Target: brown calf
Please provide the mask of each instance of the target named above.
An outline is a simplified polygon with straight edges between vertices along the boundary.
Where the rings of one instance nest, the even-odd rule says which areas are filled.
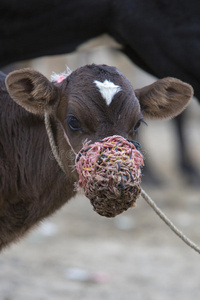
[[[80,68],[73,72],[62,81],[51,82],[39,72],[28,69],[19,70],[8,75],[5,87],[5,76],[0,75],[0,188],[0,249],[19,238],[34,225],[55,211],[76,194],[74,190],[74,184],[77,180],[77,173],[71,169],[75,157],[70,147],[77,153],[82,147],[83,143],[86,139],[94,142],[105,137],[117,134],[134,140],[143,117],[158,118],[166,119],[177,115],[185,108],[192,96],[193,91],[190,85],[173,78],[167,78],[160,80],[149,86],[134,91],[128,80],[116,68],[103,65],[88,65]],[[53,135],[65,172],[61,170],[54,158],[52,158],[51,151],[44,123],[44,113],[49,115]],[[67,143],[65,136],[69,139]]]

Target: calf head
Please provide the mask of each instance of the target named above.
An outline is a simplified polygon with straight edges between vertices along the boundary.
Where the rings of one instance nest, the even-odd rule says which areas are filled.
[[[62,80],[50,81],[37,71],[26,69],[15,71],[9,74],[6,80],[7,89],[13,100],[30,112],[39,115],[49,114],[54,128],[55,139],[59,150],[63,152],[69,150],[69,143],[76,153],[81,149],[85,140],[94,142],[108,136],[117,135],[123,136],[124,138],[135,139],[143,117],[147,117],[155,119],[162,119],[171,118],[182,112],[189,102],[193,94],[191,86],[175,78],[166,78],[159,80],[152,84],[143,88],[134,91],[130,83],[123,74],[115,68],[104,65],[87,65],[76,70],[68,76],[63,76]],[[66,168],[68,163],[63,155],[63,163]],[[64,136],[67,136],[67,143]]]

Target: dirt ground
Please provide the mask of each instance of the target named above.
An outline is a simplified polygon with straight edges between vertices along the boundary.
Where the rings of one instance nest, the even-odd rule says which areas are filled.
[[[177,238],[155,214],[142,198],[138,199],[136,208],[132,209],[113,219],[107,219],[98,215],[93,211],[88,199],[83,196],[79,195],[20,242],[5,250],[0,256],[0,300],[92,300],[160,300],[179,299],[183,300],[200,299],[200,256]],[[151,167],[162,181],[162,186],[154,187],[144,183],[143,187],[180,229],[200,246],[200,187],[189,185],[178,167],[178,158],[173,121],[157,122],[149,122],[149,126],[142,129],[142,134],[145,145],[144,149],[145,157],[150,160]],[[199,136],[200,120],[200,108],[195,102],[190,110],[187,122],[187,132],[189,136],[191,152],[196,165],[200,170],[200,140]]]

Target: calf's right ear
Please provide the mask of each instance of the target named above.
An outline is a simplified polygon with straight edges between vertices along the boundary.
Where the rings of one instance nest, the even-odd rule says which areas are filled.
[[[59,98],[58,88],[44,76],[40,72],[30,69],[21,69],[23,70],[18,70],[10,73],[6,78],[6,86],[9,94],[13,100],[28,111],[35,114],[44,114],[44,112],[52,113],[55,108],[55,105],[57,105]]]

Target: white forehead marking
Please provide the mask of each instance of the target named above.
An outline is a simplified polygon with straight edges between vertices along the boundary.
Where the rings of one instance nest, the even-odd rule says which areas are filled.
[[[110,105],[115,94],[122,90],[120,86],[114,84],[113,82],[106,80],[103,83],[99,81],[95,80],[94,82],[98,88],[102,96],[106,101],[106,103],[108,106]]]

